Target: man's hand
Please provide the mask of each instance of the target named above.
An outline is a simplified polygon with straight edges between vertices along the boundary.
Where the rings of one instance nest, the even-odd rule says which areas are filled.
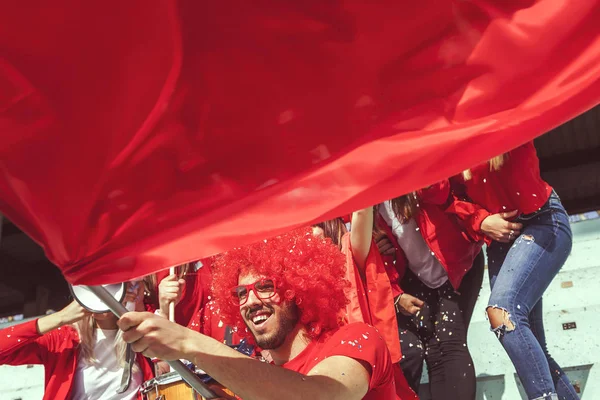
[[[177,305],[182,298],[183,288],[185,284],[185,279],[178,279],[177,275],[173,274],[166,277],[161,281],[158,288],[159,294],[159,306],[160,312],[163,316],[167,317],[169,314],[169,304],[173,302]]]
[[[119,319],[118,324],[119,328],[124,331],[123,338],[126,342],[132,344],[132,349],[136,352],[141,353],[150,358],[155,357],[163,360],[192,359],[188,354],[187,350],[194,340],[194,332],[184,327],[148,312],[130,312],[125,314]]]
[[[385,233],[379,233],[373,232],[373,236],[379,251],[381,255],[392,256],[396,256],[396,250],[392,243],[388,237]]]
[[[510,219],[515,217],[519,212],[515,210],[515,211],[493,214],[487,217],[482,221],[481,230],[485,235],[494,240],[504,243],[508,243],[517,238],[520,234],[521,229],[523,228],[523,224],[507,221]]]
[[[423,301],[406,293],[400,294],[400,299],[397,301],[398,311],[407,316],[411,316],[416,314],[423,307],[424,303]]]

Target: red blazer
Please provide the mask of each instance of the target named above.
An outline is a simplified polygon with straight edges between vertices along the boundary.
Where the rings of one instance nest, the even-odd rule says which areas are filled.
[[[492,242],[480,230],[481,224],[486,217],[492,214],[517,210],[521,214],[530,214],[542,207],[547,201],[553,189],[540,177],[539,161],[533,142],[529,142],[509,152],[505,157],[504,163],[498,171],[491,171],[487,162],[471,169],[471,179],[465,181],[462,174],[451,178],[452,188],[456,200],[448,208],[448,212],[454,214],[463,221],[469,235],[473,240],[485,240],[488,244]]]
[[[465,274],[469,271],[484,242],[472,239],[463,223],[454,215],[447,213],[446,209],[457,200],[451,195],[449,181],[443,181],[418,191],[419,205],[418,212],[414,217],[420,232],[432,252],[447,272],[450,282],[455,290],[459,287]],[[392,230],[379,215],[379,224],[386,233],[396,248],[396,259],[394,264],[388,262],[387,269],[390,280],[397,279],[401,280],[407,267],[407,258],[398,244]]]
[[[30,364],[43,364],[45,369],[45,387],[44,400],[57,400],[70,399],[73,382],[78,356],[79,337],[76,330],[70,326],[65,326],[41,335],[37,331],[37,320],[32,320],[18,325],[6,328],[0,331],[0,363],[14,366]],[[137,354],[137,361],[142,371],[144,382],[154,377],[152,368],[147,360],[141,354]],[[142,400],[141,394],[137,397]]]

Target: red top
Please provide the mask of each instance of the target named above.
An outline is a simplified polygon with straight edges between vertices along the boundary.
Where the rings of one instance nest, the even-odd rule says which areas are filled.
[[[458,175],[452,178],[453,189],[459,198],[466,196],[473,202],[457,201],[448,210],[463,219],[466,223],[470,236],[478,240],[485,237],[480,231],[482,221],[491,214],[517,210],[521,214],[530,214],[541,208],[547,201],[553,188],[540,177],[539,161],[533,142],[529,142],[507,153],[503,164],[498,171],[491,171],[488,162],[479,165],[471,169],[471,179],[465,181],[462,175]]]
[[[192,330],[199,332],[229,345],[236,345],[240,343],[241,337],[236,332],[232,332],[230,339],[230,343],[227,343],[227,336],[226,331],[227,327],[220,318],[218,314],[218,310],[213,300],[211,300],[201,309],[196,312],[187,327]]]
[[[306,375],[319,363],[329,356],[344,356],[368,363],[371,367],[369,389],[363,400],[386,400],[399,399],[396,393],[394,378],[393,365],[386,344],[375,328],[363,323],[353,323],[342,327],[337,330],[324,334],[318,339],[312,342],[296,357],[283,365],[284,368]]]
[[[78,357],[78,348],[80,341],[77,331],[72,326],[62,326],[41,336],[37,330],[37,320],[32,320],[18,325],[6,328],[0,331],[0,365],[4,364],[16,366],[30,364],[43,364],[45,371],[45,387],[44,400],[61,400],[70,398]],[[137,361],[142,372],[144,381],[153,379],[153,372],[151,366],[142,354],[137,354]],[[142,399],[141,393],[137,398]]]
[[[187,312],[193,313],[186,326],[191,329],[225,343],[227,342],[226,326],[221,320],[218,314],[218,310],[211,295],[212,271],[212,265],[214,258],[206,258],[201,260],[202,265],[197,272],[197,281],[202,289],[202,296],[198,295],[197,298],[201,299],[201,303],[192,308],[188,307]],[[237,333],[232,332],[229,345],[238,345],[241,339]],[[182,299],[181,304],[184,300]]]
[[[458,218],[445,212],[446,208],[459,201],[450,195],[450,186],[448,181],[444,181],[418,191],[419,206],[418,211],[414,217],[420,232],[432,252],[446,271],[450,282],[454,289],[458,289],[464,276],[471,268],[475,258],[481,250],[483,242],[472,238],[467,232],[467,228]],[[390,281],[401,280],[407,267],[407,260],[392,231],[383,218],[379,215],[379,226],[384,230],[396,249],[396,259],[394,263],[389,262],[385,263]]]

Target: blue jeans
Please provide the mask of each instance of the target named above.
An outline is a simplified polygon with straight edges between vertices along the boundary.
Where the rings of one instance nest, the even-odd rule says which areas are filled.
[[[562,205],[558,196],[553,192],[546,204],[533,214],[521,215],[517,220],[524,225],[520,235],[514,242],[509,244],[494,242],[487,249],[490,283],[492,290],[488,307],[501,309],[505,311],[503,324],[491,330],[496,334],[514,365],[529,399],[551,400],[556,399],[580,399],[573,387],[560,367],[547,351],[542,315],[542,295],[564,264],[571,250],[572,244],[572,235],[567,214]]]

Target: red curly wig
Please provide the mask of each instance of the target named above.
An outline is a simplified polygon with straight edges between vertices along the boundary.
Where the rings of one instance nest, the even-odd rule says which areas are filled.
[[[237,285],[239,274],[253,273],[276,278],[279,293],[285,301],[293,302],[298,306],[300,322],[306,326],[310,337],[315,339],[323,332],[339,327],[343,322],[341,311],[349,303],[345,293],[351,285],[345,278],[345,256],[332,244],[330,239],[321,239],[314,237],[310,228],[297,230],[241,248],[236,248],[221,255],[214,265],[212,286],[219,315],[223,322],[233,327],[243,337],[250,336],[242,319],[239,308],[230,302],[231,288]]]

